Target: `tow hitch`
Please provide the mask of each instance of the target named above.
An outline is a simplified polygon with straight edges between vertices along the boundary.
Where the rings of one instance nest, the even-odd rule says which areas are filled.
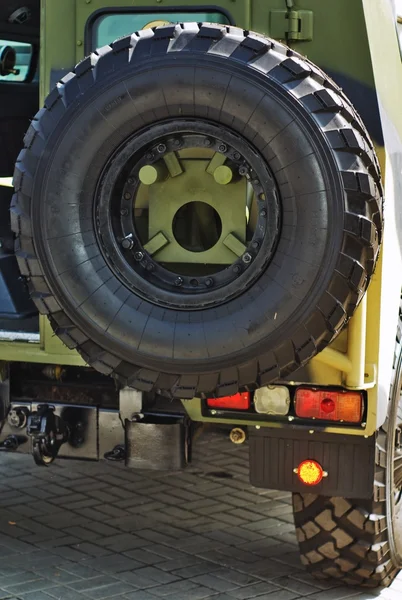
[[[0,451],[14,451],[20,453],[32,453],[36,464],[47,467],[58,457],[62,458],[86,460],[106,460],[116,462],[124,461],[127,467],[135,469],[177,470],[186,466],[191,460],[191,423],[187,416],[177,411],[157,411],[150,412],[143,407],[141,393],[129,388],[123,388],[119,394],[119,408],[108,409],[95,406],[52,403],[18,402],[11,401],[6,419],[4,420],[0,435]]]
[[[46,466],[52,463],[55,459],[62,445],[67,442],[70,436],[70,430],[68,424],[61,418],[55,414],[55,407],[47,404],[38,405],[37,410],[29,414],[27,421],[27,434],[32,437],[32,454],[37,465]]]

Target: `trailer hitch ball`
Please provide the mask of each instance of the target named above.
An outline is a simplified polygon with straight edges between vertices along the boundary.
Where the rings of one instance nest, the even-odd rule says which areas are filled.
[[[229,435],[231,442],[235,444],[242,444],[246,441],[247,437],[245,430],[239,427],[237,427],[232,429]]]

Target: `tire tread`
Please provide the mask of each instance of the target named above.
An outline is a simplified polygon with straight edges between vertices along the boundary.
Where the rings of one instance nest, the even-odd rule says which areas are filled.
[[[15,194],[12,207],[12,227],[17,239],[16,252],[22,274],[28,279],[34,301],[39,311],[49,316],[55,332],[69,348],[76,348],[90,365],[117,378],[125,385],[133,385],[145,391],[158,389],[158,381],[169,382],[170,389],[162,389],[167,396],[189,398],[196,394],[202,397],[208,394],[225,395],[267,384],[279,377],[284,377],[307,362],[328,344],[346,323],[365,292],[377,260],[382,231],[382,192],[379,167],[371,140],[359,116],[337,85],[316,66],[282,44],[259,35],[230,26],[186,23],[159,27],[139,32],[119,39],[84,58],[71,73],[64,76],[46,98],[44,106],[34,118],[25,136],[24,147],[17,160],[14,176]],[[351,164],[358,162],[359,170],[348,169],[343,172],[343,180],[348,209],[344,229],[344,251],[340,256],[333,280],[317,304],[315,326],[306,325],[298,330],[297,339],[235,369],[196,375],[168,375],[161,372],[147,370],[120,360],[87,339],[74,323],[66,324],[64,312],[50,290],[42,291],[43,277],[33,242],[30,209],[36,167],[52,130],[73,103],[98,81],[109,77],[110,73],[146,57],[186,51],[208,54],[249,65],[282,85],[301,102],[328,140],[334,154],[340,165],[346,156]],[[336,129],[325,132],[320,119],[323,112],[333,114]],[[303,95],[298,99],[296,83],[302,84]]]

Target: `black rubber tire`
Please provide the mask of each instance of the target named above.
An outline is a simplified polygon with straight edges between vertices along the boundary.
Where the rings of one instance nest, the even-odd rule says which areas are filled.
[[[400,566],[396,566],[391,556],[390,539],[392,532],[388,529],[387,514],[386,469],[386,451],[388,434],[395,437],[395,430],[388,418],[376,434],[376,467],[372,501],[337,497],[327,497],[310,494],[293,493],[293,511],[302,562],[313,576],[319,579],[335,578],[345,584],[369,587],[389,586],[400,571]],[[397,385],[396,368],[402,352],[402,303],[401,303],[397,330],[391,398],[394,385]],[[402,554],[399,558],[399,565],[402,565]]]
[[[212,394],[222,396],[262,386],[297,369],[325,347],[346,324],[366,290],[376,262],[382,232],[382,194],[378,162],[364,124],[339,88],[319,69],[282,44],[237,28],[186,23],[139,32],[94,52],[58,83],[33,121],[25,137],[25,149],[19,154],[14,177],[15,194],[12,205],[12,225],[17,238],[17,255],[22,274],[28,278],[34,300],[40,312],[48,315],[55,331],[68,347],[77,349],[91,366],[136,388],[182,398]],[[112,273],[97,246],[91,200],[107,156],[130,135],[159,120],[184,117],[208,119],[240,134],[259,151],[274,174],[281,197],[283,215],[282,232],[275,256],[256,283],[237,297],[216,308],[194,311],[163,309],[131,292]]]

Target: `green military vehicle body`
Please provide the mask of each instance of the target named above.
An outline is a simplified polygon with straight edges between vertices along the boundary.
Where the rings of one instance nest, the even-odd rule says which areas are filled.
[[[5,451],[32,452],[37,463],[48,466],[57,458],[124,460],[129,468],[180,469],[189,461],[193,428],[205,422],[228,428],[233,443],[249,441],[251,482],[257,486],[291,491],[302,562],[315,577],[333,577],[353,585],[389,585],[402,566],[401,343],[400,167],[402,124],[398,100],[402,95],[401,18],[391,0],[263,0],[221,0],[213,4],[169,0],[33,0],[12,0],[0,8],[0,334],[1,449]]]

